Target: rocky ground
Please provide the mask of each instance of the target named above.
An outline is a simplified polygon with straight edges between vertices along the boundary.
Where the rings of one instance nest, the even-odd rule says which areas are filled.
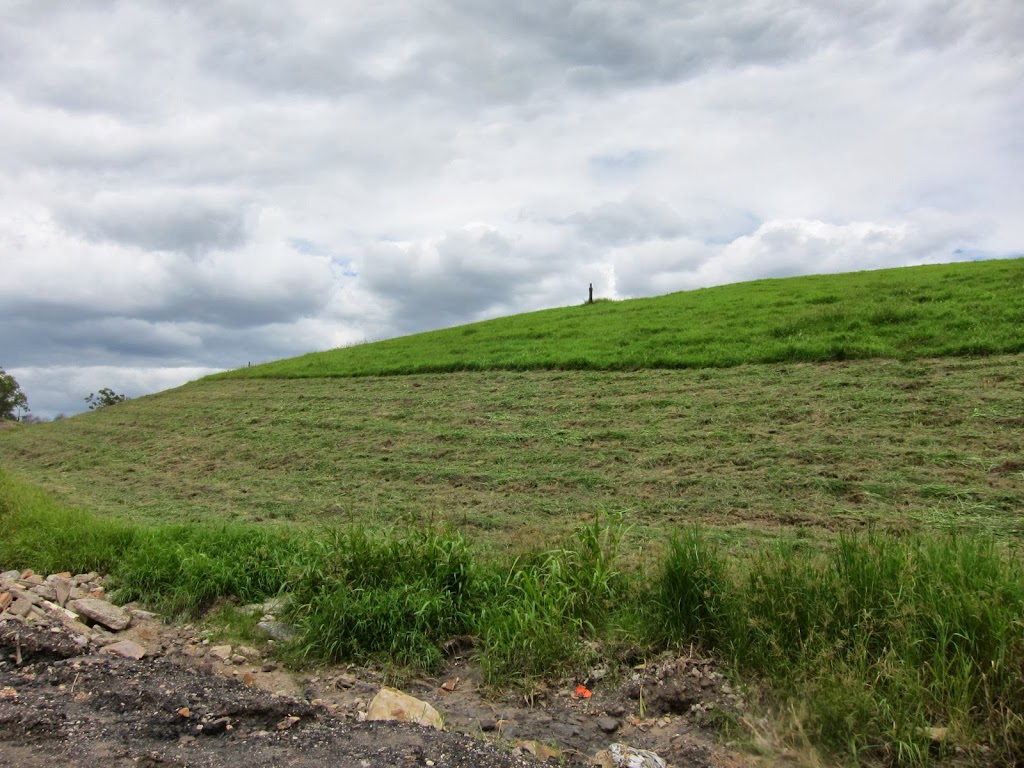
[[[319,668],[296,673],[279,667],[267,654],[272,644],[259,648],[218,645],[195,626],[163,623],[160,618],[129,606],[119,608],[106,602],[101,579],[94,574],[41,577],[32,573],[0,573],[0,766],[39,767],[57,765],[119,768],[123,766],[420,766],[498,768],[539,764],[696,768],[749,765],[746,757],[715,744],[714,722],[739,710],[743,703],[707,658],[665,657],[620,674],[594,668],[585,680],[568,680],[536,688],[528,694],[482,692],[469,643],[454,643],[444,675],[404,682],[403,691],[415,697],[416,714],[435,709],[443,719],[443,730],[381,719],[378,695],[389,681],[379,670],[350,667]]]

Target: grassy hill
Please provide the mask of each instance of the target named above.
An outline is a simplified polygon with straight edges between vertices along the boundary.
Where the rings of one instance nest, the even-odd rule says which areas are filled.
[[[925,523],[983,528],[1016,536],[1024,500],[1019,463],[1024,402],[1021,348],[1024,343],[1024,259],[753,282],[650,299],[551,310],[302,357],[217,375],[183,387],[53,424],[0,432],[0,462],[55,493],[103,512],[153,520],[234,520],[312,522],[447,521],[481,543],[513,550],[558,537],[597,511],[624,512],[638,539],[659,541],[679,525],[703,522],[732,537],[773,537],[797,528],[813,536],[868,523],[898,529]],[[806,357],[855,358],[869,353],[892,359],[807,363]],[[734,363],[779,358],[787,363],[738,365]],[[671,369],[703,360],[711,367]],[[450,367],[455,373],[409,373]],[[635,370],[642,362],[670,369]]]
[[[358,376],[482,370],[625,370],[722,367],[748,363],[813,362],[875,358],[915,358],[1024,352],[1024,259],[1012,259],[757,281],[673,294],[661,297],[552,309],[347,348],[313,354],[219,374],[220,378]]]
[[[423,668],[441,663],[440,645],[453,634],[472,634],[487,679],[507,682],[633,664],[636,656],[697,644],[772,687],[766,703],[799,719],[779,740],[810,741],[847,764],[927,765],[946,759],[1010,765],[1024,760],[1024,577],[1016,548],[1024,531],[1024,259],[746,283],[649,299],[550,310],[236,370],[60,422],[0,429],[0,566],[106,571],[126,596],[174,611],[195,611],[229,597],[249,603],[283,591],[300,636],[288,651],[308,660],[386,660]],[[940,724],[949,735],[938,745],[927,735]]]

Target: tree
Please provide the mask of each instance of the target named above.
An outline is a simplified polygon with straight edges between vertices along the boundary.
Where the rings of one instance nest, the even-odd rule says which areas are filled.
[[[128,397],[122,394],[118,394],[109,388],[101,388],[98,393],[90,393],[90,395],[84,398],[88,405],[90,410],[94,410],[126,401]]]
[[[0,420],[21,420],[22,415],[28,412],[27,398],[14,377],[0,369]]]

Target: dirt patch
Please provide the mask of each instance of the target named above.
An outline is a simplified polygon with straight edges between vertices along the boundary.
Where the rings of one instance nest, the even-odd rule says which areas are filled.
[[[533,754],[564,765],[589,765],[594,753],[616,742],[654,751],[676,768],[745,765],[746,759],[715,744],[714,722],[743,704],[708,659],[666,657],[616,676],[595,668],[589,679],[548,684],[527,693],[484,694],[468,650],[453,655],[443,676],[407,682],[402,689],[436,706],[446,719],[444,732],[396,723],[362,721],[370,700],[386,679],[380,670],[335,666],[297,673],[280,668],[257,649],[217,647],[191,625],[165,625],[156,619],[137,620],[117,638],[137,642],[147,650],[142,660],[124,659],[74,642],[57,624],[0,619],[0,765],[48,768],[55,764],[80,767],[195,766],[254,768],[261,766],[417,766],[501,768],[539,764]]]

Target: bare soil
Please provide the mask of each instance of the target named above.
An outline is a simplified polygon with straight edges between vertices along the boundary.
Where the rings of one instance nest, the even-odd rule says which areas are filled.
[[[260,766],[417,766],[501,768],[539,764],[589,765],[594,754],[615,741],[654,751],[676,768],[749,765],[749,758],[716,744],[715,723],[740,711],[742,701],[708,659],[669,656],[617,675],[596,668],[588,680],[568,680],[507,694],[482,690],[469,651],[455,651],[443,676],[406,681],[402,690],[433,704],[446,718],[443,731],[396,723],[364,721],[367,705],[381,685],[391,681],[379,670],[349,667],[318,668],[296,672],[282,669],[256,649],[232,648],[228,659],[195,628],[151,619],[137,622],[117,638],[136,640],[148,653],[139,661],[84,650],[58,627],[0,620],[0,766],[110,768],[149,766],[256,768]],[[592,696],[576,694],[582,683]]]

